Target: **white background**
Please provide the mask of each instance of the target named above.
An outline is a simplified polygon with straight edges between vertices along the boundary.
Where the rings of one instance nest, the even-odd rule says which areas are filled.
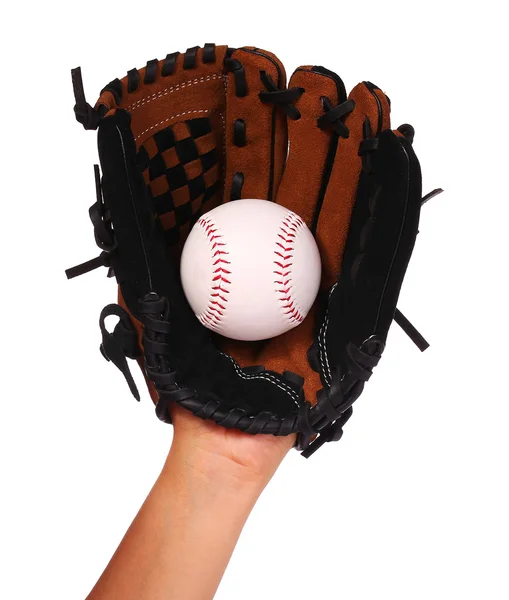
[[[101,572],[157,476],[170,444],[172,430],[158,421],[146,393],[140,406],[131,398],[120,374],[99,355],[99,309],[115,299],[114,283],[100,270],[68,283],[63,270],[96,254],[87,209],[94,200],[92,165],[96,160],[95,135],[74,122],[70,69],[81,64],[88,98],[92,104],[105,83],[150,59],[210,41],[236,46],[254,45],[274,51],[291,71],[301,64],[321,64],[338,72],[349,88],[365,78],[377,83],[392,99],[394,125],[409,121],[416,129],[415,148],[423,168],[425,192],[440,185],[447,191],[424,207],[418,241],[399,306],[433,344],[422,356],[395,325],[382,361],[358,403],[340,444],[330,444],[307,462],[293,451],[256,506],[217,594],[219,600],[338,598],[352,600],[509,599],[509,492],[508,487],[509,427],[507,291],[508,151],[507,24],[500,1],[383,2],[179,2],[105,3],[88,2],[18,2],[2,7],[1,152],[2,362],[0,424],[0,599],[74,600],[84,598]]]

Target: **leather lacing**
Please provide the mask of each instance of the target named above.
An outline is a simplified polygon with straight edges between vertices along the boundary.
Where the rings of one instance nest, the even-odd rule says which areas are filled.
[[[137,333],[132,324],[130,315],[120,305],[112,304],[105,307],[101,313],[100,320],[100,327],[102,335],[101,352],[106,360],[111,361],[121,372],[124,376],[134,397],[139,401],[140,396],[129,368],[126,358],[135,359],[144,356],[144,365],[146,374],[153,383],[159,396],[159,400],[156,406],[156,415],[165,422],[172,422],[167,406],[172,402],[180,402],[184,400],[193,398],[197,393],[193,390],[181,387],[176,383],[177,375],[176,371],[170,368],[168,359],[169,353],[168,337],[171,332],[171,326],[169,320],[169,304],[166,298],[161,297],[154,293],[150,293],[138,301],[138,319],[143,323],[144,327],[142,336],[143,354],[139,346]],[[109,316],[115,316],[120,319],[111,333],[106,329],[105,320]]]
[[[77,120],[88,130],[93,130],[97,129],[101,120],[107,112],[108,107],[100,104],[97,109],[93,107],[86,101],[82,77],[81,68],[77,67],[71,71],[75,102],[74,112]],[[159,61],[155,59],[147,61],[143,81],[145,85],[154,83],[159,75],[164,78],[174,74],[180,53],[176,52],[167,55],[159,70]],[[116,104],[120,105],[123,93],[123,84],[118,78],[110,82],[101,90],[101,94],[106,91],[112,94]],[[197,63],[197,55],[200,48],[196,46],[186,50],[181,67],[185,70],[194,69]],[[141,78],[139,70],[135,68],[127,71],[127,93],[133,93],[139,88]],[[202,50],[202,61],[206,64],[216,62],[216,44],[206,43]]]
[[[102,342],[100,346],[101,353],[106,360],[111,362],[120,370],[129,386],[130,391],[137,401],[140,401],[140,396],[138,390],[131,373],[126,358],[135,359],[141,357],[141,350],[139,347],[137,334],[133,327],[129,314],[121,307],[115,304],[108,304],[101,312],[99,321],[102,338]],[[109,316],[116,316],[119,320],[112,333],[107,330],[105,320]]]
[[[286,114],[290,119],[295,120],[300,119],[301,115],[300,111],[293,105],[302,95],[305,91],[304,88],[298,87],[289,88],[283,90],[279,89],[269,74],[264,71],[260,71],[260,79],[266,90],[259,93],[259,97],[262,102],[273,104],[283,109]]]
[[[317,392],[317,404],[313,407],[307,402],[302,406],[299,417],[299,432],[298,445],[304,457],[308,458],[324,444],[333,441],[339,441],[343,434],[343,427],[353,413],[352,405],[362,392],[365,383],[371,377],[373,368],[377,365],[381,357],[384,346],[383,342],[375,336],[371,336],[359,347],[349,342],[346,349],[347,370],[346,374],[342,374],[339,365],[332,369],[331,385],[327,388],[323,388]]]
[[[353,111],[355,107],[355,102],[351,99],[334,106],[332,104],[328,97],[325,96],[321,99],[324,112],[322,116],[318,118],[317,124],[320,129],[324,130],[330,128],[341,138],[348,138],[350,134],[349,130],[344,121],[347,115]]]
[[[71,75],[73,88],[75,99],[75,104],[74,109],[76,120],[83,125],[86,130],[96,130],[102,118],[100,112],[94,109],[86,100],[81,71],[81,67],[76,68],[71,70]]]
[[[232,73],[234,77],[234,81],[235,93],[237,97],[245,97],[248,93],[248,89],[246,75],[244,67],[240,61],[234,58],[227,56],[224,61],[224,66],[227,73]]]
[[[110,215],[104,204],[99,166],[95,163],[94,168],[94,172],[96,192],[96,202],[89,208],[89,216],[94,228],[94,235],[97,246],[103,251],[97,257],[71,268],[65,271],[67,278],[70,279],[84,274],[102,266],[108,267],[108,277],[112,277],[114,273],[111,264],[111,254],[117,250],[117,244],[114,234]]]
[[[138,318],[144,325],[142,340],[145,372],[154,385],[159,397],[156,406],[156,416],[165,423],[171,423],[170,405],[175,402],[180,404],[199,418],[209,419],[226,428],[236,428],[252,435],[263,433],[285,436],[296,431],[298,420],[296,413],[289,414],[278,418],[267,410],[250,417],[243,408],[225,408],[220,399],[210,393],[200,399],[197,392],[190,388],[182,387],[177,383],[178,373],[170,367],[168,357],[170,353],[169,342],[171,329],[168,300],[150,292],[138,304]],[[138,358],[143,355],[138,344],[138,338],[129,315],[122,307],[112,304],[103,309],[100,321],[103,338],[101,349],[102,355],[122,372],[134,397],[139,401],[139,394],[129,369],[126,358]],[[104,322],[106,317],[112,315],[117,316],[119,320],[112,333],[107,331]],[[281,377],[302,387],[303,379],[294,374],[287,372]],[[253,366],[243,369],[244,374],[250,378],[261,371],[265,371],[264,367]]]
[[[147,375],[153,383],[159,396],[159,400],[156,406],[156,413],[159,419],[167,423],[171,421],[168,405],[172,402],[180,402],[186,399],[192,398],[197,394],[193,389],[180,387],[177,383],[177,372],[171,369],[168,360],[169,352],[168,337],[171,333],[171,327],[169,319],[169,305],[168,300],[154,293],[150,293],[138,301],[139,317],[144,326],[142,339],[145,361],[145,370]]]

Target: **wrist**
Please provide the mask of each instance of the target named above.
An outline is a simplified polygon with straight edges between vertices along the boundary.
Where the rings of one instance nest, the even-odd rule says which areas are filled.
[[[256,500],[272,476],[272,472],[260,471],[246,463],[236,460],[234,456],[228,455],[198,442],[189,444],[187,440],[174,439],[171,449],[162,471],[162,477],[169,479],[190,491],[195,495],[234,497],[238,500],[245,498],[248,503]]]
[[[208,489],[218,485],[225,492],[230,491],[237,494],[241,490],[258,496],[271,478],[283,459],[295,442],[295,435],[280,437],[269,435],[250,435],[233,429],[227,430],[209,421],[204,421],[195,417],[189,411],[173,405],[172,416],[174,427],[174,438],[167,462],[168,467],[173,465],[173,469],[180,470],[183,476],[194,479],[196,484],[201,481]]]

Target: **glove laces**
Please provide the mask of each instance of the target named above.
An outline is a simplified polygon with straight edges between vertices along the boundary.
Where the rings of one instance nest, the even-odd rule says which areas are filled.
[[[259,97],[263,103],[269,103],[282,108],[290,119],[295,120],[300,119],[301,115],[300,111],[293,105],[302,95],[305,91],[304,88],[298,87],[289,88],[284,90],[279,89],[269,74],[264,71],[260,71],[260,76],[262,83],[265,87],[265,91],[260,92]]]

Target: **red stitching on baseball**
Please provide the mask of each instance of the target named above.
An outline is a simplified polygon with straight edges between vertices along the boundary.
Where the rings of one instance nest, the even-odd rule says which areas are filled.
[[[281,277],[275,283],[282,287],[276,291],[279,295],[279,299],[285,312],[284,313],[293,322],[301,323],[304,318],[295,305],[295,300],[292,298],[291,291],[292,286],[289,284],[291,280],[291,270],[292,262],[285,262],[293,257],[294,245],[293,246],[298,229],[305,225],[301,218],[293,214],[288,214],[284,219],[279,228],[281,233],[277,233],[278,237],[283,243],[276,241],[276,247],[274,251],[275,256],[284,261],[284,263],[277,259],[273,262],[280,269],[273,272]],[[283,250],[285,254],[282,254],[279,249]]]
[[[286,247],[282,244],[278,242],[276,242],[276,246],[277,245],[281,248],[286,252],[291,251],[292,249],[292,247]]]
[[[204,324],[208,324],[212,328],[217,328],[220,323],[226,309],[226,304],[228,301],[227,294],[231,293],[226,287],[232,283],[225,275],[229,275],[232,273],[222,265],[229,265],[230,261],[226,260],[224,256],[230,253],[222,249],[227,245],[221,240],[223,236],[218,232],[218,228],[209,217],[206,216],[199,219],[198,223],[203,229],[210,244],[212,252],[212,258],[216,259],[212,266],[218,267],[213,272],[214,276],[212,280],[215,285],[211,286],[214,293],[212,293],[208,305],[203,314],[198,316],[199,320]]]

